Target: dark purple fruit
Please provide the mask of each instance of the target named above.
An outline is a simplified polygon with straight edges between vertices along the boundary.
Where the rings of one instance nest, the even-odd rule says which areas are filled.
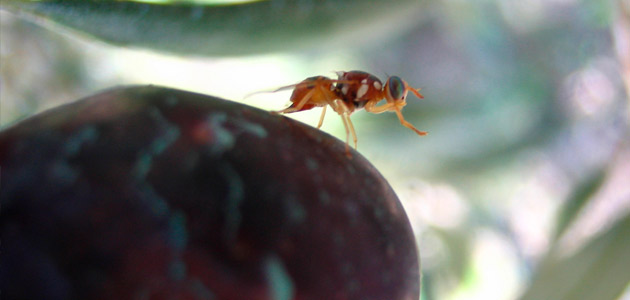
[[[406,215],[391,188],[378,172],[360,155],[353,151],[351,160],[346,156],[343,143],[323,132],[278,115],[221,99],[167,88],[147,86],[112,89],[80,101],[45,112],[0,132],[1,198],[1,257],[0,273],[2,297],[6,299],[405,299],[419,299],[419,268],[415,241]]]

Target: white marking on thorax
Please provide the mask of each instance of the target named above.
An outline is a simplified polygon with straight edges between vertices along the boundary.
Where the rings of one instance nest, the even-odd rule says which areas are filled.
[[[357,99],[362,97],[367,93],[369,86],[366,84],[362,84],[358,90],[357,91],[357,96],[356,94]]]
[[[373,85],[377,90],[381,90],[382,86],[380,82],[376,81],[375,82],[374,80]]]
[[[342,94],[347,95],[348,93],[349,86],[348,85],[344,85],[341,90],[342,92]]]

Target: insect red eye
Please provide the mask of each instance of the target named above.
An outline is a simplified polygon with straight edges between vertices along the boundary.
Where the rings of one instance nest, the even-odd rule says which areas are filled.
[[[399,100],[403,98],[404,96],[404,84],[402,80],[402,79],[397,76],[391,76],[388,80],[389,94],[392,99]]]

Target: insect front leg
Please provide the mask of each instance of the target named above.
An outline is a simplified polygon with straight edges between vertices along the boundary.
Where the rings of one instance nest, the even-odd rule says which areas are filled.
[[[395,111],[402,125],[412,130],[418,134],[419,135],[424,136],[422,135],[427,135],[427,132],[423,131],[421,131],[416,128],[411,124],[405,120],[399,108],[395,108]]]
[[[364,109],[368,112],[378,114],[388,111],[390,111],[395,110],[396,104],[392,102],[387,103],[379,106],[375,105],[378,103],[375,101],[370,101],[365,105]]]

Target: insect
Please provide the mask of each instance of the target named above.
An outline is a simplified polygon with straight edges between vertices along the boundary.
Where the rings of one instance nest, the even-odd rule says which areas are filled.
[[[275,91],[293,88],[293,92],[290,98],[291,105],[277,113],[292,113],[311,109],[315,107],[322,107],[322,111],[317,128],[322,126],[327,107],[330,106],[342,119],[346,134],[346,154],[350,156],[349,147],[349,139],[352,135],[355,149],[357,145],[357,136],[349,116],[355,111],[362,109],[372,113],[382,113],[388,111],[394,111],[402,125],[422,136],[428,133],[419,130],[405,120],[401,112],[402,108],[407,104],[406,99],[407,93],[411,92],[419,98],[424,98],[419,91],[397,76],[390,76],[384,84],[375,76],[363,71],[350,71],[348,72],[337,72],[338,79],[334,80],[324,76],[316,76],[308,78],[299,83],[279,88]],[[384,98],[386,103],[377,105]]]

